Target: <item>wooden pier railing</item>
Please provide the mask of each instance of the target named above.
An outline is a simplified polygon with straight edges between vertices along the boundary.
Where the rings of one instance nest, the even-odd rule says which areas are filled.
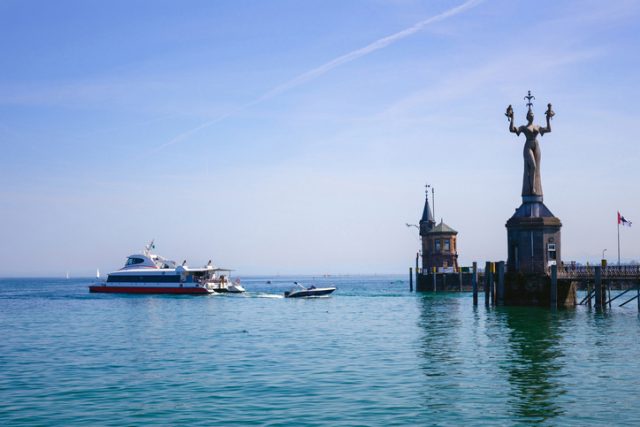
[[[601,267],[597,265],[601,270],[601,279],[640,280],[640,265],[625,265]],[[577,266],[566,265],[562,266],[558,266],[557,274],[560,279],[593,280],[595,277],[596,266]]]

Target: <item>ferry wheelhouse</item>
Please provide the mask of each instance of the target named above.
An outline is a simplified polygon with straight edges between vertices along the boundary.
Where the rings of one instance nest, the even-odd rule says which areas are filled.
[[[180,266],[173,261],[152,253],[154,246],[152,241],[142,253],[129,256],[123,268],[109,274],[105,282],[97,283],[89,287],[90,292],[113,293],[158,294],[187,294],[238,293],[245,291],[237,279],[233,284],[229,279],[230,269],[215,268],[210,261],[206,266],[199,268],[192,268],[187,266],[185,260]]]

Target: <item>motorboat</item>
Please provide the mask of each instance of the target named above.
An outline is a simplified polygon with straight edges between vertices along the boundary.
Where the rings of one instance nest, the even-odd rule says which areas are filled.
[[[180,265],[152,252],[155,247],[153,240],[141,254],[129,255],[125,264],[121,269],[108,274],[106,281],[89,286],[90,292],[107,293],[162,294],[201,294],[224,293],[241,293],[245,291],[238,279],[231,281],[229,277],[232,270],[224,268],[215,268],[210,260],[204,267],[194,268],[187,266],[186,260]]]
[[[215,280],[210,282],[210,284],[213,290],[218,293],[244,293],[246,290],[241,284],[239,279],[236,279],[232,282],[226,278],[229,276],[221,275],[218,281]],[[213,269],[218,271],[230,273],[231,270],[221,269]]]
[[[309,287],[306,287],[297,282],[293,282],[297,287],[289,291],[285,291],[283,295],[287,298],[306,297],[316,297],[325,296],[329,295],[336,290],[336,287],[317,287],[313,285]]]

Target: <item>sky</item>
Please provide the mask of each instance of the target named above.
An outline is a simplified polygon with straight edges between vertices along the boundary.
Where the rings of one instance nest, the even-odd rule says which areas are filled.
[[[553,131],[541,138],[544,202],[562,222],[562,259],[582,262],[599,260],[603,252],[610,262],[617,261],[617,210],[636,225],[620,229],[622,262],[640,260],[640,150],[632,127],[639,122],[640,72],[640,1],[382,0],[85,1],[0,1],[0,237],[0,276],[87,276],[120,268],[127,257],[155,238],[157,253],[198,267],[211,259],[216,265],[235,269],[237,275],[407,273],[419,248],[417,230],[404,225],[420,221],[426,182],[435,187],[435,216],[458,231],[459,264],[506,259],[506,221],[520,204],[524,137],[510,134],[504,111],[512,103],[517,125],[525,123],[527,90],[533,92],[536,122],[543,124],[547,102],[554,105]]]

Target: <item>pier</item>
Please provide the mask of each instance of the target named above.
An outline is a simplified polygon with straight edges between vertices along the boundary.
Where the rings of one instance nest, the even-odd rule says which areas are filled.
[[[542,289],[547,294],[538,296],[538,305],[549,306],[554,309],[562,306],[569,307],[577,305],[584,305],[598,309],[611,309],[615,306],[622,307],[635,301],[640,313],[640,265],[600,266],[559,266],[552,265],[545,276],[540,276],[538,289]],[[486,262],[484,270],[479,272],[476,261],[470,268],[461,267],[458,272],[423,271],[416,269],[415,280],[417,292],[472,292],[474,305],[478,305],[478,292],[481,285],[486,305],[505,305],[506,300],[505,275],[505,261],[498,262]],[[585,290],[588,294],[579,301],[567,294],[577,289]],[[410,268],[410,291],[413,291],[414,276]],[[530,304],[512,304],[516,305],[532,305]]]

